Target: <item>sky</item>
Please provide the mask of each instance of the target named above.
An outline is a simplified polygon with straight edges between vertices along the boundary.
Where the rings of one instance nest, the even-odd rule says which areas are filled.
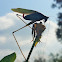
[[[25,25],[20,19],[16,17],[16,13],[15,13],[12,11],[10,10],[13,8],[22,8],[34,10],[38,11],[44,14],[45,15],[50,17],[46,23],[45,25],[46,27],[45,33],[44,31],[43,35],[41,39],[41,42],[39,43],[38,44],[34,49],[34,50],[31,56],[30,61],[33,59],[34,61],[34,57],[35,58],[39,57],[37,56],[48,57],[49,53],[53,52],[55,53],[60,52],[58,51],[62,49],[62,47],[61,43],[59,43],[56,37],[56,32],[55,34],[57,27],[58,29],[57,21],[56,23],[57,14],[59,10],[55,8],[55,9],[52,10],[51,6],[53,2],[53,0],[45,0],[47,1],[43,0],[1,0],[0,3],[0,9],[1,7],[0,12],[0,59],[1,59],[5,56],[14,52],[16,52],[17,56],[17,58],[15,62],[19,62],[23,60],[24,60],[24,59],[18,48],[18,47],[13,37],[12,33],[13,31],[18,29],[19,28],[24,26]],[[15,35],[22,50],[25,56],[27,57],[28,54],[30,49],[33,42],[30,41],[32,40],[31,29],[28,27],[25,28],[16,33],[15,34]],[[26,20],[24,21],[28,23],[28,21]],[[22,19],[24,20],[23,17]],[[36,57],[35,55],[36,53]]]

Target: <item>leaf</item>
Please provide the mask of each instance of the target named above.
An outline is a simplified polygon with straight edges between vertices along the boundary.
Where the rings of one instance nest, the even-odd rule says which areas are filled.
[[[24,14],[30,14],[36,12],[38,11],[36,11],[27,9],[19,8],[10,9],[12,10],[12,11]]]
[[[15,52],[9,55],[4,57],[0,62],[14,62],[16,58],[16,53]]]

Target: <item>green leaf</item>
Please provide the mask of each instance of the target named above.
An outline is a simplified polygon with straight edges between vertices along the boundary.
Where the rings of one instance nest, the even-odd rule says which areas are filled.
[[[9,55],[4,57],[0,62],[14,62],[16,58],[16,53],[15,52]]]
[[[38,11],[36,11],[27,9],[19,8],[10,9],[12,10],[12,11],[24,14],[30,14],[36,12]]]

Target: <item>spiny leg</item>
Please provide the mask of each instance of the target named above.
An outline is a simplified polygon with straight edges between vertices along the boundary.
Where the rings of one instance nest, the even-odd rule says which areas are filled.
[[[26,59],[20,47],[14,34],[16,32],[26,27],[27,25],[27,23],[25,22],[19,17],[26,25],[23,27],[16,30],[12,32],[14,38],[19,48],[19,49],[23,56],[25,60],[26,60]],[[28,26],[32,29],[29,25]],[[18,17],[18,16],[17,15],[17,17]]]
[[[20,47],[14,34],[16,32],[26,27],[27,26],[29,26],[32,30],[32,28],[28,25],[27,24],[26,22],[25,22],[19,17],[26,25],[23,27],[16,30],[12,32],[14,38],[22,54],[25,60],[26,60],[26,59]]]
[[[26,59],[20,47],[16,38],[14,34],[14,32],[12,33],[14,38],[16,42],[18,47],[19,47],[19,49],[25,60],[26,60]]]
[[[18,46],[20,51],[24,58],[26,61],[26,59],[21,49],[15,36],[14,33],[22,29],[24,27],[21,28],[17,30],[12,32],[14,38]]]
[[[23,26],[23,27],[16,30],[12,32],[14,38],[22,54],[25,60],[26,60],[26,59],[20,47],[14,34],[16,32],[26,27],[26,26],[30,26],[28,25],[27,25]]]

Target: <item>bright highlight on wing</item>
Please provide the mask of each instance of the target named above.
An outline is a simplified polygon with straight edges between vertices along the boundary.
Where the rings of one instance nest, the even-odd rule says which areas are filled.
[[[37,12],[37,11],[27,9],[19,8],[14,8],[10,10],[12,10],[12,11],[24,14],[29,14]]]

